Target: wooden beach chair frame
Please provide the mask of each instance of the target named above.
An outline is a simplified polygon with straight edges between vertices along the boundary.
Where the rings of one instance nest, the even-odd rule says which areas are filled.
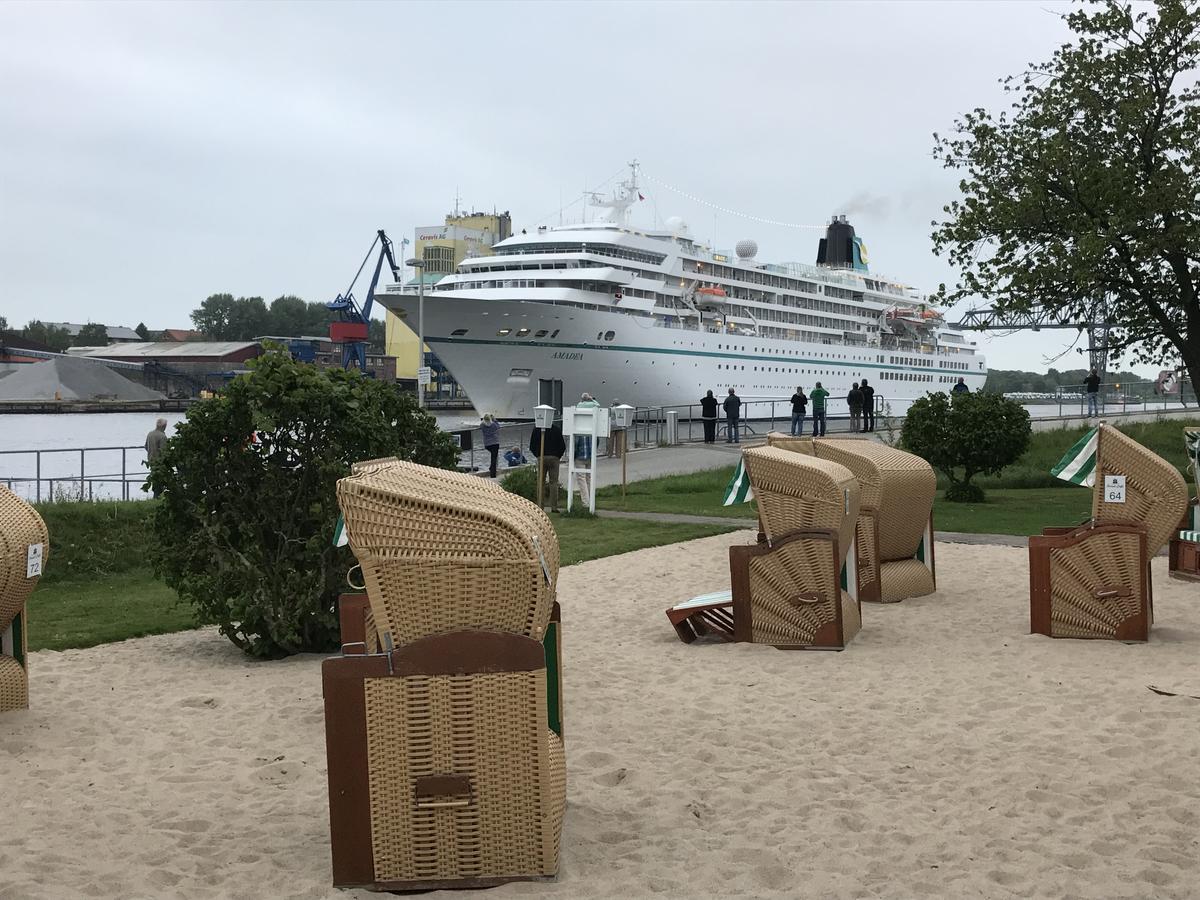
[[[565,796],[565,761],[562,738],[561,611],[554,592],[559,560],[554,528],[538,507],[481,479],[393,460],[377,460],[357,465],[337,487],[349,542],[361,566],[366,593],[342,594],[338,604],[343,653],[323,663],[334,885],[382,890],[422,890],[485,887],[511,881],[552,878],[557,872]]]
[[[845,466],[811,457],[795,456],[778,448],[752,448],[743,453],[759,505],[763,533],[755,545],[730,547],[731,592],[695,598],[665,611],[679,639],[688,644],[707,634],[729,642],[768,643],[779,649],[818,650],[842,650],[862,626],[856,580],[847,574],[856,571],[856,546],[852,537],[858,510],[858,486]],[[834,529],[790,521],[773,528],[771,505],[777,511],[787,506],[787,500],[766,503],[758,462],[766,453],[774,464],[813,469],[808,477],[826,481],[826,495],[834,484],[842,492],[842,528]]]
[[[1153,620],[1153,600],[1149,561],[1171,537],[1187,503],[1187,488],[1175,467],[1104,422],[1098,429],[1092,519],[1080,526],[1044,528],[1042,535],[1029,538],[1031,632],[1053,637],[1131,641],[1147,641]],[[1105,499],[1104,478],[1111,475],[1125,476],[1125,501],[1118,503]]]

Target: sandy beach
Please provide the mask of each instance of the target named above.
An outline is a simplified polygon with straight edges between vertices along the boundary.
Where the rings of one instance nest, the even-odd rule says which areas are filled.
[[[1021,549],[938,544],[938,594],[899,604],[864,608],[864,632],[842,653],[782,652],[754,645],[681,645],[662,612],[673,601],[728,586],[727,545],[754,537],[746,532],[588,562],[561,572],[569,795],[560,874],[556,882],[510,885],[470,897],[982,897],[1179,898],[1200,896],[1200,699],[1154,694],[1147,686],[1200,697],[1200,589],[1167,579],[1164,559],[1153,561],[1156,623],[1149,645],[1053,640],[1028,634],[1027,554]],[[341,898],[372,895],[330,887],[320,657],[253,663],[211,629],[32,657],[31,710],[0,716],[0,898]]]

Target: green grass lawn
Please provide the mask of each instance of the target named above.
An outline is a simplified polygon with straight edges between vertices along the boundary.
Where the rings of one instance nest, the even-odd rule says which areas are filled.
[[[56,509],[45,517],[59,528],[50,531],[59,556],[52,550],[45,575],[28,604],[30,650],[80,648],[147,635],[173,632],[197,627],[190,607],[180,603],[174,592],[146,570],[144,547],[125,545],[125,556],[142,562],[141,567],[111,571],[120,565],[104,538],[105,530],[127,541],[137,529],[120,527],[120,523],[141,520],[149,511],[122,509],[128,504],[57,504],[75,509]],[[634,520],[552,516],[560,542],[560,559],[563,566],[635,550],[723,533],[735,527],[643,522]],[[88,525],[101,529],[88,534]]]
[[[1042,526],[1075,524],[1088,516],[1091,505],[1091,495],[1088,489],[1067,486],[1055,480],[1060,487],[1028,489],[990,488],[984,504],[946,503],[940,491],[935,501],[934,517],[936,530],[981,533],[1026,535],[1040,533]],[[605,488],[598,495],[603,507],[638,512],[659,512],[722,517],[754,518],[758,513],[754,502],[725,507],[721,505],[725,489],[734,468],[728,468],[681,476],[669,476],[630,484],[624,506],[621,502],[619,489]]]

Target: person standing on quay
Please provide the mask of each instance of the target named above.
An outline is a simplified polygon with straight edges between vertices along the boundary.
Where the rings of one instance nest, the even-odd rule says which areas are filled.
[[[145,440],[146,465],[148,469],[151,464],[161,453],[168,438],[166,434],[167,420],[163,418],[158,418],[155,429],[149,432]],[[156,486],[153,490],[153,496],[156,498],[160,496],[160,491]]]
[[[1092,368],[1085,380],[1085,385],[1087,397],[1087,401],[1088,417],[1099,417],[1099,395],[1100,379],[1095,368]]]
[[[970,388],[966,385],[963,377],[959,377],[957,382],[952,389],[952,393],[958,394],[963,393],[968,393]]]
[[[500,438],[500,426],[491,413],[483,415],[480,428],[485,449],[490,453],[489,476],[495,478],[497,474],[497,466]]]
[[[813,428],[812,437],[825,436],[826,430],[826,401],[830,394],[822,387],[822,383],[818,380],[814,389],[809,396],[812,404]]]
[[[543,507],[548,501],[552,512],[558,512],[560,462],[566,450],[566,446],[560,425],[554,422],[545,432],[544,455],[542,449],[542,430],[537,428],[533,429],[529,445],[530,454],[537,459],[540,453],[543,477]]]
[[[854,382],[852,387],[847,396],[847,400],[849,409],[851,426],[851,432],[856,433],[862,431],[863,395],[858,382]]]
[[[804,394],[802,386],[797,386],[796,391],[791,397],[792,411],[790,435],[798,435],[802,436],[804,431],[804,422],[806,415],[808,401],[808,397]]]
[[[706,396],[699,401],[702,408],[702,417],[704,432],[704,443],[711,444],[715,443],[718,403],[712,390],[708,390]]]
[[[610,458],[624,456],[624,429],[616,427],[616,409],[622,404],[618,398],[614,398],[609,407],[610,427],[610,435],[607,442],[606,457]]]
[[[863,396],[863,420],[864,426],[863,430],[869,432],[874,432],[875,428],[875,389],[867,383],[867,379],[862,379],[860,390]]]
[[[736,395],[734,387],[729,387],[728,395],[723,404],[727,422],[727,438],[726,443],[740,443],[740,431],[739,433],[741,399]]]

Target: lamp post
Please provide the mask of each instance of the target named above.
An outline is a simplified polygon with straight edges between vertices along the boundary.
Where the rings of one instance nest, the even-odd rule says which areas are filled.
[[[418,282],[418,369],[417,378],[418,404],[419,408],[424,408],[424,385],[421,378],[421,369],[425,367],[424,346],[423,317],[424,283],[424,266],[423,259],[417,258],[411,258],[406,261],[407,265],[412,266],[417,274]]]

